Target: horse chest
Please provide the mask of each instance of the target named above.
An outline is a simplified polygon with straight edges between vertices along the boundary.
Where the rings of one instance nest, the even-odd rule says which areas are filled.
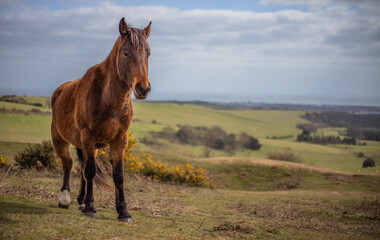
[[[99,131],[98,130],[99,141],[104,142],[110,141],[114,139],[120,135],[124,135],[124,133],[128,130],[130,123],[130,118],[127,116],[112,116],[114,117],[110,117],[102,122],[97,128]]]

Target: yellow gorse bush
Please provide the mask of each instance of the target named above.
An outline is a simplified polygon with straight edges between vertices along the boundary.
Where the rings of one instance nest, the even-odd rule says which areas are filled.
[[[136,141],[129,132],[129,142],[125,152],[125,165],[126,171],[137,174],[145,176],[156,180],[164,182],[173,182],[179,184],[187,184],[191,186],[207,187],[214,188],[215,186],[209,178],[205,174],[205,170],[201,168],[196,168],[188,163],[184,165],[176,165],[169,168],[168,163],[163,163],[160,161],[156,161],[152,160],[152,156],[150,154],[146,154],[141,148],[140,152],[140,156],[132,156],[132,148],[136,145]]]
[[[7,163],[9,159],[6,155],[4,159],[2,155],[0,155],[0,167],[2,167],[6,166]]]

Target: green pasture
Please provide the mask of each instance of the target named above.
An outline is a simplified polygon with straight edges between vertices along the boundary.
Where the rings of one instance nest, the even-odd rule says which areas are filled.
[[[299,134],[301,130],[295,128],[298,123],[307,121],[299,117],[305,113],[301,111],[269,110],[218,110],[202,106],[187,104],[161,103],[154,103],[134,102],[134,117],[142,121],[150,123],[154,120],[161,125],[173,127],[180,125],[204,126],[208,127],[216,125],[220,126],[226,131],[230,133],[239,133],[244,132],[256,137],[263,138],[275,136],[280,137]]]
[[[24,104],[13,103],[0,101],[0,108],[4,108],[8,110],[17,109],[23,110],[25,111],[29,111],[33,109],[38,109],[43,112],[50,112],[51,110],[47,108]]]
[[[294,141],[297,135],[302,131],[296,128],[297,123],[308,122],[300,117],[305,112],[278,110],[220,110],[204,106],[187,104],[134,102],[134,120],[130,129],[137,141],[133,154],[139,154],[141,148],[152,154],[152,159],[174,165],[190,163],[194,166],[203,168],[217,188],[213,189],[190,187],[185,185],[165,184],[136,175],[126,173],[124,185],[128,207],[133,219],[133,224],[120,223],[116,219],[114,192],[106,189],[95,188],[94,193],[97,218],[87,218],[77,208],[76,199],[79,188],[80,171],[75,160],[70,183],[72,204],[69,209],[58,209],[58,194],[62,181],[62,172],[59,165],[56,170],[21,170],[15,165],[8,172],[6,167],[0,169],[0,239],[335,239],[380,239],[380,210],[380,174],[365,174],[380,172],[380,142],[366,141],[367,146],[329,145],[320,145]],[[182,145],[163,139],[151,139],[150,131],[157,132],[168,126],[176,129],[178,124],[198,126],[219,126],[229,133],[245,132],[259,139],[262,146],[258,151],[240,149],[234,152],[219,151],[201,146]],[[34,144],[50,138],[51,116],[0,113],[0,154],[11,158],[30,143]],[[292,164],[281,161],[256,160],[267,158],[268,153],[274,151],[289,151],[295,153],[303,164]],[[0,108],[30,110],[36,106],[0,102]],[[369,169],[362,169],[362,161],[368,157],[375,159],[377,167]],[[320,129],[318,134],[332,135],[343,129],[336,128]],[[28,102],[43,103],[47,98],[26,98]],[[344,171],[344,173],[333,172],[329,169]],[[44,106],[40,111],[51,111]],[[151,143],[143,144],[143,138]],[[213,158],[205,158],[206,153]],[[313,168],[311,165],[325,168]]]
[[[39,143],[45,139],[51,139],[50,130],[51,116],[32,115],[16,114],[0,114],[0,126],[2,126],[0,129],[0,141],[32,143]]]
[[[37,103],[42,104],[42,105],[44,108],[48,108],[48,102],[50,102],[50,98],[42,97],[28,96],[24,96],[26,97],[23,97],[28,103],[33,104]]]
[[[341,134],[340,133],[345,131],[345,128],[320,128],[322,129],[318,129],[316,134],[322,136],[341,136]]]
[[[331,146],[312,144],[295,141],[296,135],[302,131],[296,128],[297,124],[306,121],[300,117],[305,112],[299,111],[275,110],[219,110],[204,106],[188,104],[141,102],[134,102],[134,120],[130,129],[138,143],[138,147],[153,152],[161,152],[165,154],[173,154],[193,158],[203,158],[207,156],[213,157],[228,156],[263,158],[267,158],[268,152],[283,151],[290,151],[295,153],[302,163],[344,171],[353,172],[379,172],[379,167],[368,169],[361,169],[364,158],[371,157],[376,161],[376,165],[380,167],[380,143],[367,141],[367,146],[351,146],[343,145]],[[151,139],[149,132],[157,132],[168,126],[175,128],[180,125],[209,126],[218,125],[229,133],[236,133],[245,132],[259,139],[262,146],[260,150],[256,151],[241,149],[234,152],[219,151],[214,149],[207,149],[203,146],[182,145],[170,142],[164,139]],[[11,143],[39,143],[45,139],[50,139],[50,130],[51,116],[15,114],[0,114],[0,144]],[[28,110],[39,107],[12,103],[0,102],[0,107]],[[319,130],[318,134],[335,135],[343,128],[325,128]],[[12,156],[18,151],[4,148],[0,147],[0,154]],[[27,98],[27,101],[46,102],[46,98]],[[154,144],[144,144],[140,141],[144,138],[151,140]],[[365,157],[360,159],[357,155],[361,151]],[[41,108],[41,111],[51,111],[46,108]],[[284,139],[271,139],[275,137]]]

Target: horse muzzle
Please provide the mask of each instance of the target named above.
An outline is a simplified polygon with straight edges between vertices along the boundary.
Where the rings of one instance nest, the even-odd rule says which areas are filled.
[[[140,100],[145,99],[146,99],[146,98],[151,90],[151,86],[149,82],[147,89],[146,87],[145,90],[141,85],[140,83],[137,83],[134,88],[134,93],[136,98]]]

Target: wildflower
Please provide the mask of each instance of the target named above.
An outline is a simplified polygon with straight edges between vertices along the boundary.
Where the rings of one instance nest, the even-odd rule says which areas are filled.
[[[0,167],[2,167],[6,166],[7,163],[9,159],[7,155],[4,159],[2,155],[0,155]]]

